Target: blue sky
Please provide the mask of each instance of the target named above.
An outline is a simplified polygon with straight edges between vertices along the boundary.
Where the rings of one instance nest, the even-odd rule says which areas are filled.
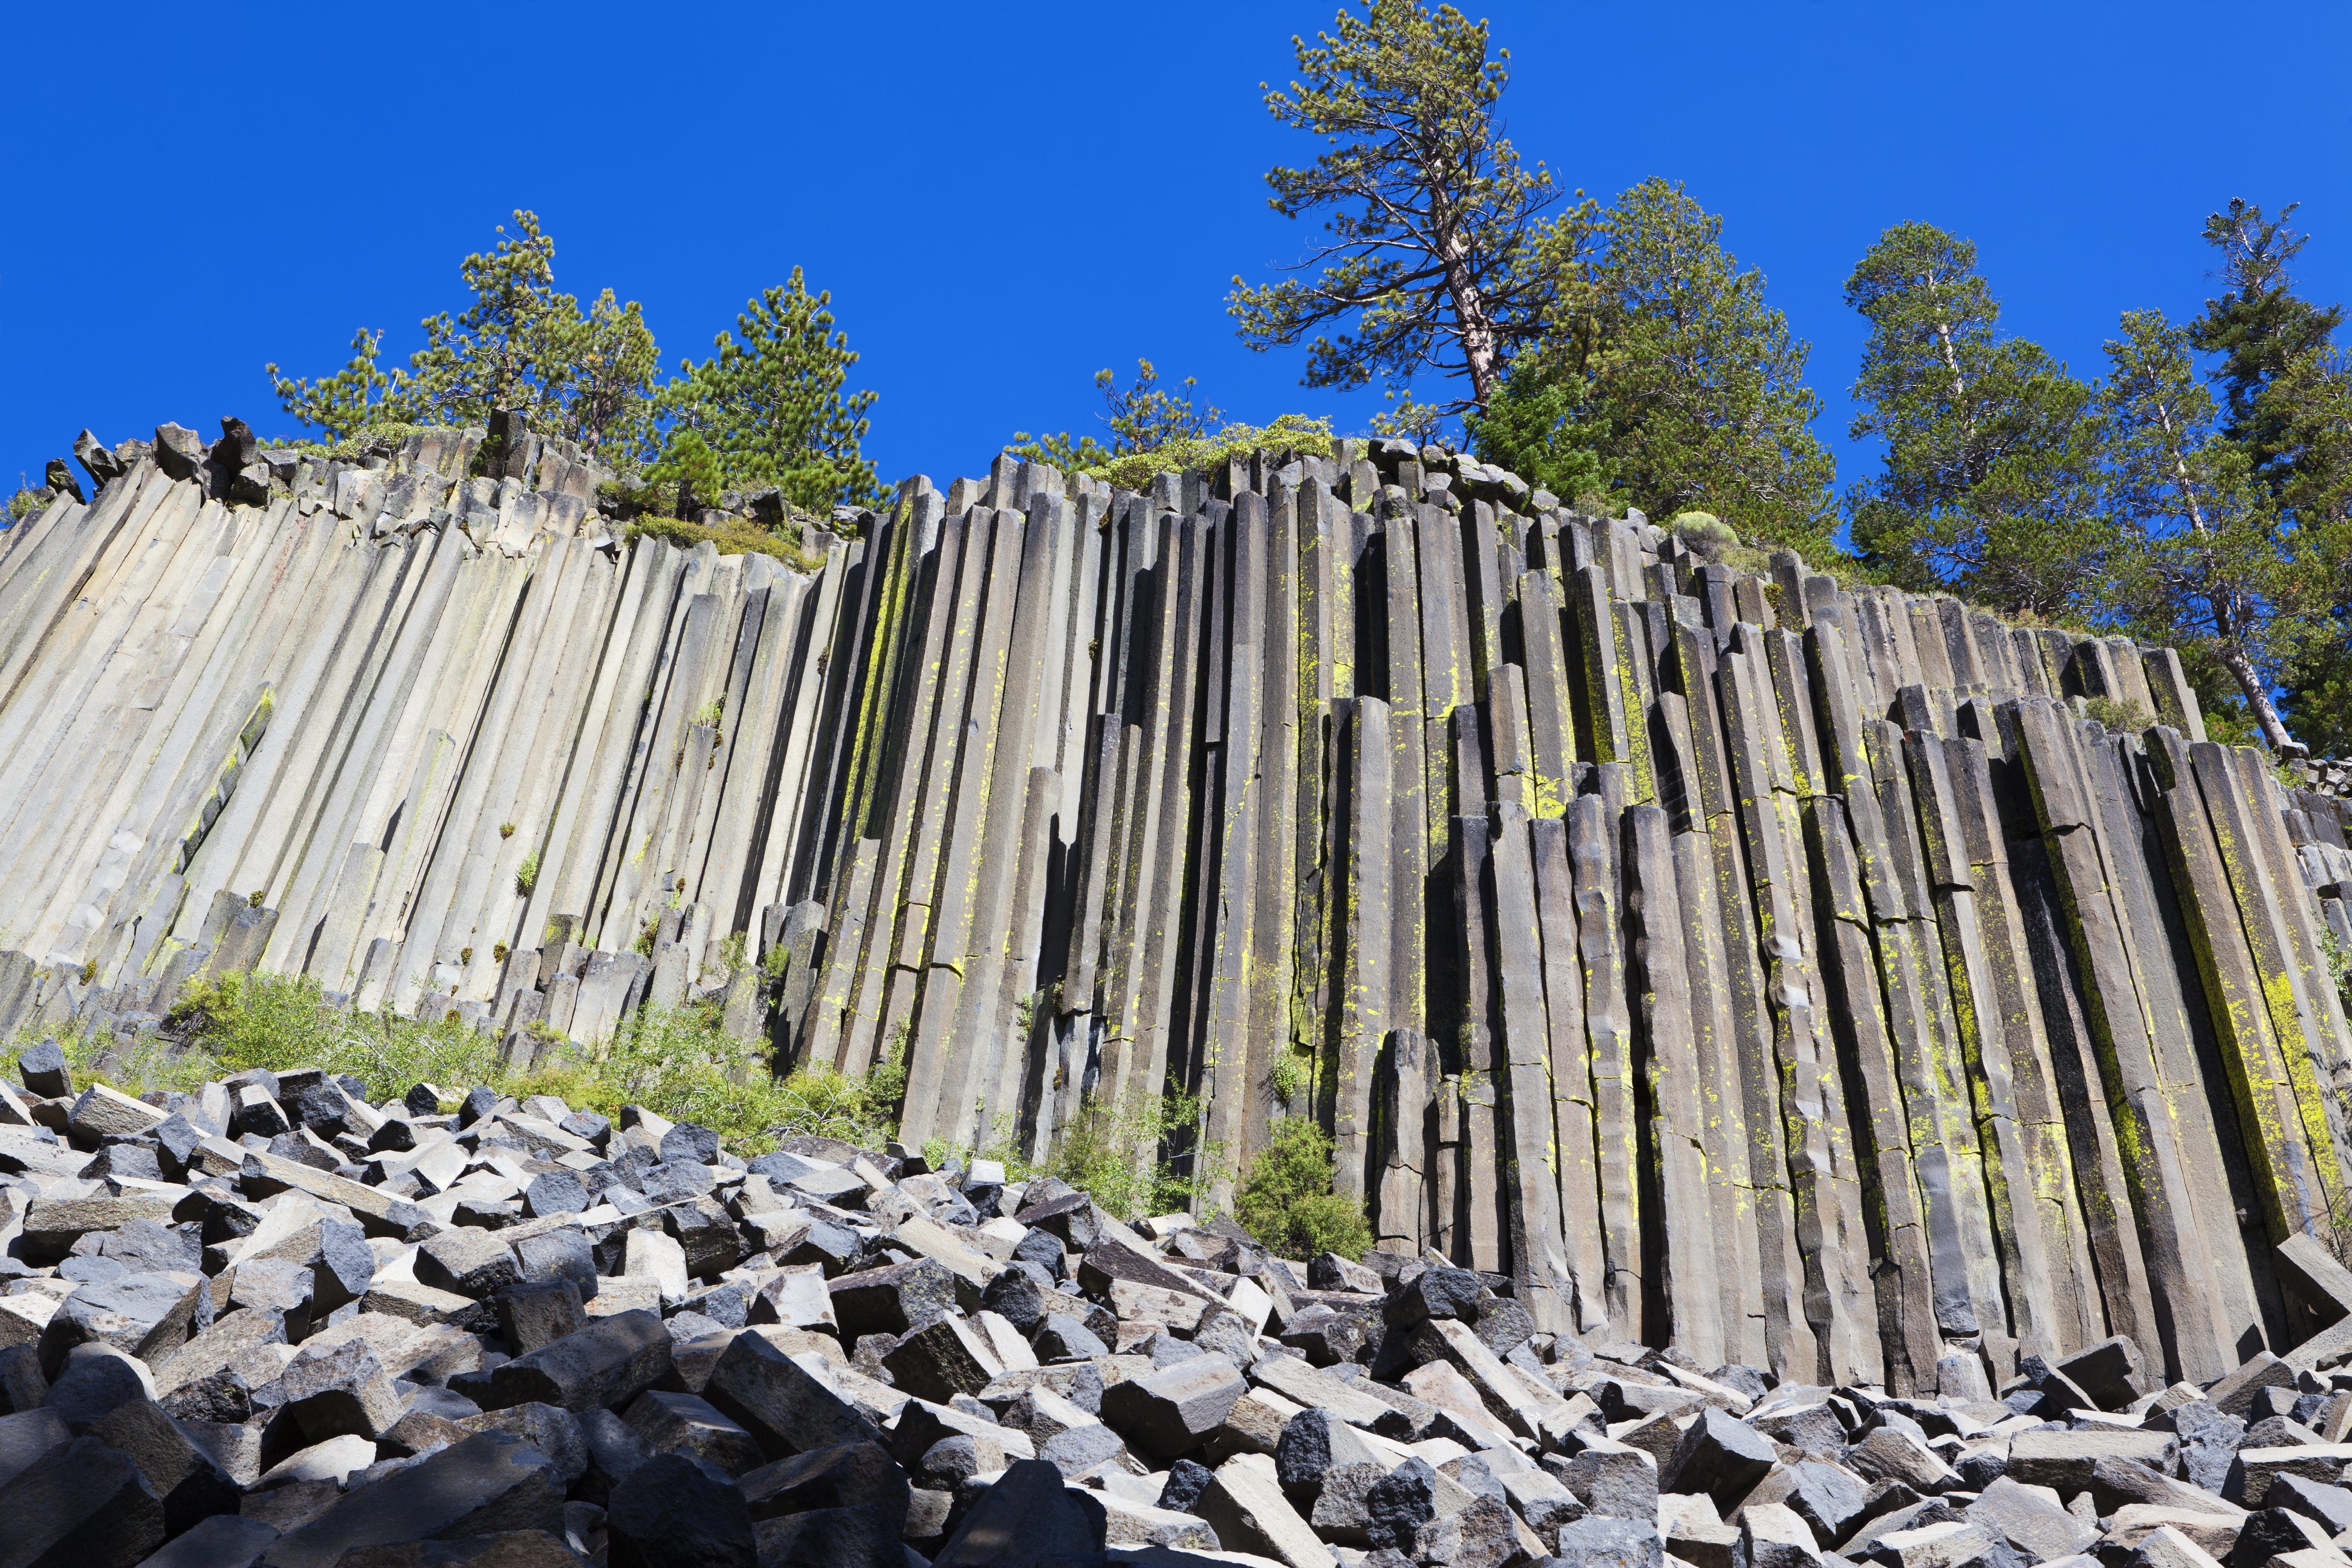
[[[260,366],[330,372],[357,325],[387,328],[387,359],[417,346],[419,317],[462,303],[455,264],[516,206],[534,207],[557,242],[558,282],[585,299],[605,285],[643,302],[668,363],[703,352],[749,296],[800,266],[831,292],[878,402],[870,449],[884,475],[976,473],[1013,430],[1086,426],[1098,415],[1091,374],[1146,355],[1241,418],[1301,409],[1362,429],[1379,396],[1305,391],[1302,351],[1252,353],[1234,338],[1222,299],[1234,272],[1265,279],[1313,235],[1265,210],[1263,170],[1315,153],[1263,111],[1259,82],[1289,79],[1291,34],[1328,26],[1334,0],[1255,4],[353,7],[28,7],[10,20],[16,83],[0,136],[0,169],[16,216],[0,248],[0,482],[32,477],[87,424],[110,442],[173,418],[213,436],[224,413],[287,432]],[[1843,439],[1863,331],[1840,297],[1853,262],[1888,223],[1926,218],[1974,238],[2011,330],[2091,374],[2121,309],[2193,313],[2210,289],[2201,219],[2231,197],[2303,204],[2305,287],[2321,300],[2352,299],[2352,5],[2317,5],[1577,4],[1475,6],[1514,57],[1505,114],[1522,153],[1601,196],[1655,174],[1685,181],[1813,348],[1811,371],[1843,483],[1872,460]]]

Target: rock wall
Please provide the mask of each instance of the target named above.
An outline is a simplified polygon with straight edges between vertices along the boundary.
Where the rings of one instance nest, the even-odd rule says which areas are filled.
[[[2346,940],[2344,804],[2283,789],[2261,755],[2210,743],[2172,652],[2009,626],[1952,600],[1840,586],[1784,552],[1760,575],[1702,559],[1642,521],[1578,517],[1512,477],[1430,447],[1340,442],[1333,458],[1267,453],[1129,492],[1004,458],[986,480],[909,481],[817,571],[618,536],[576,451],[436,431],[347,465],[164,427],[155,443],[84,451],[101,489],[11,530],[0,569],[0,1029],[68,1018],[150,1027],[192,978],[233,969],[309,974],[361,1006],[469,1017],[525,1058],[553,1034],[593,1043],[643,1001],[707,1000],[788,1063],[908,1065],[903,1135],[1044,1152],[1089,1104],[1196,1091],[1206,1145],[1244,1161],[1280,1114],[1314,1116],[1335,1135],[1341,1186],[1366,1194],[1384,1246],[1507,1275],[1538,1321],[1818,1380],[1928,1388],[1949,1345],[2061,1355],[2123,1333],[2199,1381],[2305,1338],[2317,1319],[2271,1267],[2275,1243],[2342,1219],[2352,1047],[2321,932]],[[2139,704],[2163,723],[2121,737],[2080,715],[2086,696]]]

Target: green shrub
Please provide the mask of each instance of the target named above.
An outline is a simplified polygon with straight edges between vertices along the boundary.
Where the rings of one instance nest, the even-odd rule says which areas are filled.
[[[518,896],[528,898],[533,894],[541,868],[541,858],[540,849],[534,847],[526,854],[516,868],[515,881]]]
[[[1668,524],[1668,530],[1702,559],[1712,562],[1725,560],[1726,553],[1740,545],[1738,534],[1714,514],[1694,510],[1677,514]]]
[[[373,452],[394,453],[411,436],[455,426],[388,421],[365,425],[350,435],[331,442],[287,438],[261,443],[265,447],[289,449],[318,460],[352,462]]]
[[[706,961],[707,965],[723,970],[730,981],[746,964],[747,932],[736,931],[721,939],[713,953]]]
[[[2348,1014],[2352,1014],[2352,950],[2338,938],[2334,929],[2322,922],[2319,932],[2320,952],[2335,987]]]
[[[1188,1209],[1223,1170],[1223,1146],[1213,1141],[1173,1156],[1166,1151],[1197,1131],[1202,1112],[1201,1099],[1173,1089],[1157,1095],[1138,1088],[1118,1102],[1090,1101],[1064,1133],[1050,1157],[1032,1173],[1053,1175],[1087,1193],[1095,1203],[1121,1220]]]
[[[2155,715],[2138,703],[2101,697],[2084,699],[2084,710],[2086,716],[2098,722],[2110,731],[2119,734],[2137,734],[2158,722]]]
[[[1334,447],[1330,421],[1286,413],[1263,427],[1234,423],[1210,434],[1205,428],[1136,450],[1116,453],[1087,437],[1074,447],[1066,437],[1032,443],[1016,434],[1016,446],[1006,448],[1014,455],[1105,480],[1118,488],[1140,490],[1159,473],[1207,468],[1219,462],[1272,448],[1328,456]],[[1151,432],[1159,435],[1183,428],[1181,424]]]
[[[1268,1070],[1268,1088],[1286,1106],[1294,1104],[1311,1081],[1312,1058],[1286,1048],[1278,1051]]]
[[[889,1129],[884,1138],[895,1137],[908,1088],[907,1044],[908,1026],[902,1024],[895,1034],[890,1047],[862,1081],[861,1116],[870,1124]]]
[[[133,1094],[162,1088],[188,1092],[205,1081],[254,1067],[276,1071],[311,1066],[359,1079],[379,1103],[422,1081],[447,1089],[484,1085],[518,1098],[552,1093],[573,1108],[612,1115],[632,1103],[673,1120],[712,1127],[739,1155],[762,1152],[782,1138],[811,1133],[875,1149],[894,1136],[906,1073],[894,1057],[863,1079],[824,1067],[803,1068],[778,1080],[761,1047],[726,1036],[718,1008],[703,1005],[640,1007],[608,1043],[583,1048],[543,1028],[530,1033],[551,1049],[541,1064],[519,1075],[499,1067],[496,1039],[462,1022],[454,1008],[434,1022],[357,1012],[330,1005],[317,978],[232,973],[192,984],[168,1022],[188,1048],[174,1054],[155,1036],[125,1046],[97,1034],[23,1030],[8,1046],[17,1051],[55,1034],[80,1088],[98,1080]]]
[[[134,1094],[160,1089],[191,1093],[209,1078],[217,1076],[211,1058],[200,1052],[179,1053],[152,1033],[123,1040],[96,1028],[51,1025],[19,1027],[0,1047],[11,1058],[43,1040],[55,1040],[63,1051],[72,1086],[78,1091],[100,1082]]]
[[[378,1101],[399,1094],[416,1082],[465,1086],[489,1082],[498,1070],[495,1039],[449,1017],[425,1021],[345,1009],[327,1003],[320,982],[310,976],[258,976],[234,973],[193,984],[171,1014],[170,1024],[187,1037],[196,1051],[213,1058],[197,1076],[200,1079],[257,1067],[274,1071],[313,1066],[358,1078]]]
[[[1333,1142],[1313,1121],[1291,1117],[1275,1123],[1271,1142],[1253,1162],[1237,1197],[1235,1218],[1255,1238],[1283,1258],[1300,1258],[1328,1251],[1358,1258],[1374,1240],[1361,1198],[1334,1193]]]

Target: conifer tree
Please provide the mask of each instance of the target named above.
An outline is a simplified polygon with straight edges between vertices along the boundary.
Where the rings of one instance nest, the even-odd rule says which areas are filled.
[[[1802,380],[1810,346],[1791,334],[1785,315],[1765,304],[1763,273],[1741,268],[1721,242],[1721,224],[1676,184],[1654,178],[1623,193],[1587,238],[1574,225],[1559,225],[1547,240],[1548,263],[1558,272],[1546,336],[1515,363],[1487,415],[1473,423],[1479,455],[1565,497],[1596,490],[1662,519],[1688,509],[1719,513],[1742,531],[1821,557],[1834,548],[1833,462],[1809,428],[1822,402]]]
[[[2283,752],[2292,743],[2271,691],[2279,672],[2305,632],[2315,584],[2286,546],[2275,498],[2262,481],[2249,447],[2219,429],[2216,401],[2195,373],[2191,331],[2169,324],[2159,310],[2126,311],[2120,338],[2105,345],[2112,373],[2100,395],[2107,439],[2106,506],[2119,534],[2110,592],[2126,619],[2142,636],[2178,646],[2192,659],[2201,656],[2226,671],[2268,745]]]
[[[517,209],[513,237],[500,226],[493,250],[467,256],[459,272],[474,300],[460,315],[439,312],[422,321],[427,342],[402,370],[378,364],[381,332],[362,329],[352,339],[352,357],[341,371],[315,382],[284,375],[274,362],[264,368],[288,413],[340,438],[384,425],[486,426],[492,411],[504,409],[523,426],[546,435],[569,437],[619,468],[650,456],[653,432],[652,383],[659,354],[637,303],[618,304],[608,289],[583,317],[575,297],[556,291],[553,276],[554,242],[530,210]]]
[[[2252,474],[2279,496],[2309,462],[2298,439],[2298,400],[2278,395],[2299,377],[2309,377],[2331,346],[2332,334],[2345,318],[2342,305],[2318,306],[2296,294],[2288,268],[2309,239],[2287,226],[2300,204],[2288,204],[2273,220],[2259,205],[2234,198],[2226,210],[2209,216],[2203,238],[2221,255],[2221,277],[2227,286],[2189,329],[2188,342],[2199,352],[2221,356],[2214,374],[2228,401],[2223,435],[2244,448]]]
[[[659,353],[637,302],[617,303],[613,290],[607,288],[570,330],[562,354],[570,368],[568,397],[561,431],[604,462],[616,468],[632,468],[651,458],[658,444],[655,379],[659,368]]]
[[[1507,49],[1489,53],[1486,23],[1471,23],[1450,5],[1429,13],[1412,0],[1369,0],[1363,15],[1340,11],[1333,32],[1292,41],[1302,79],[1264,99],[1275,119],[1331,143],[1312,166],[1269,170],[1270,206],[1288,218],[1326,210],[1328,240],[1291,270],[1316,275],[1251,286],[1236,275],[1227,305],[1244,340],[1260,351],[1312,338],[1304,385],[1352,389],[1381,377],[1394,393],[1424,371],[1465,383],[1461,395],[1417,417],[1486,408],[1514,349],[1538,333],[1549,284],[1534,254],[1544,211],[1558,196],[1548,172],[1523,167],[1495,113],[1507,79]]]
[[[321,428],[332,439],[341,440],[373,426],[406,421],[412,410],[404,395],[394,388],[394,372],[383,371],[378,363],[382,332],[361,327],[351,341],[352,355],[341,370],[315,381],[284,375],[275,362],[264,365],[285,410],[301,423]]]
[[[1864,556],[1900,584],[1917,591],[1948,586],[2009,613],[2051,617],[2077,612],[2097,584],[2108,542],[2095,520],[2099,438],[2092,390],[2035,343],[1998,335],[1999,305],[1977,268],[1974,244],[1927,223],[1890,226],[1865,255],[1846,283],[1846,300],[1873,324],[1853,396],[1864,406],[1851,426],[1851,438],[1877,436],[1886,447],[1881,473],[1849,490],[1852,537]]]
[[[1217,430],[1223,412],[1213,405],[1195,405],[1197,378],[1188,377],[1175,387],[1160,386],[1159,372],[1150,360],[1139,358],[1138,374],[1133,383],[1122,388],[1108,367],[1097,372],[1094,380],[1107,408],[1102,419],[1112,437],[1107,445],[1090,433],[1055,432],[1035,437],[1018,431],[1005,449],[1016,457],[1066,469],[1097,468],[1117,457],[1156,450],[1177,441],[1204,437]]]
[[[560,428],[573,367],[566,352],[577,317],[576,300],[557,293],[552,281],[553,239],[541,232],[536,214],[520,209],[513,215],[520,234],[509,238],[501,225],[491,252],[468,255],[460,265],[461,279],[475,296],[472,305],[454,319],[445,310],[423,321],[427,346],[412,357],[404,385],[420,414],[415,422],[446,426],[485,425],[493,410],[504,409],[531,429],[551,433]]]
[[[845,393],[849,369],[859,361],[831,311],[829,292],[810,296],[797,267],[788,283],[751,300],[736,321],[740,337],[722,331],[715,340],[712,358],[688,363],[663,394],[664,409],[673,421],[671,445],[648,477],[675,478],[677,437],[690,432],[709,450],[725,487],[739,489],[776,485],[793,504],[815,511],[838,504],[876,505],[884,494],[872,464],[862,457],[860,444],[871,427],[866,413],[877,397],[871,390]]]

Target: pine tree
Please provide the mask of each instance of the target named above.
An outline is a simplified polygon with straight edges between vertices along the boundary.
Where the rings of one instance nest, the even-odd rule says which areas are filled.
[[[1467,382],[1465,396],[1402,416],[1408,424],[1488,405],[1514,349],[1538,333],[1549,287],[1534,254],[1543,212],[1558,196],[1544,168],[1525,169],[1495,116],[1507,79],[1507,49],[1489,58],[1486,23],[1471,23],[1450,5],[1428,13],[1412,0],[1369,0],[1364,15],[1339,12],[1335,33],[1292,39],[1302,80],[1265,97],[1275,119],[1333,143],[1311,167],[1269,170],[1270,206],[1288,218],[1329,208],[1327,242],[1292,270],[1319,273],[1253,287],[1236,275],[1227,303],[1243,339],[1257,351],[1313,338],[1303,385],[1352,389],[1381,377],[1394,393],[1424,371]]]
[[[2127,621],[2142,636],[2179,646],[2190,658],[2209,659],[2228,674],[2266,742],[2283,752],[2292,744],[2272,694],[2273,684],[2304,634],[2316,584],[2296,563],[2276,505],[2247,447],[2219,428],[2216,401],[2195,373],[2192,330],[2171,326],[2158,310],[2125,312],[2121,337],[2105,345],[2112,373],[2100,395],[2107,438],[2106,507],[2124,543],[2115,553],[2112,595]]]
[[[529,209],[513,213],[519,234],[509,238],[503,225],[491,252],[467,255],[459,267],[473,304],[455,318],[444,310],[422,321],[427,345],[412,355],[407,368],[383,369],[377,362],[382,333],[362,329],[352,340],[353,355],[341,371],[316,382],[283,375],[274,362],[264,368],[288,413],[340,438],[386,425],[486,426],[492,412],[502,408],[529,430],[573,438],[616,467],[630,467],[651,455],[654,435],[653,379],[659,353],[636,303],[618,304],[608,289],[583,317],[575,297],[556,291],[553,277],[554,243]]]
[[[615,468],[633,468],[652,458],[658,445],[655,379],[660,366],[658,351],[637,302],[617,303],[613,290],[606,288],[572,331],[562,353],[569,367],[570,393],[561,431],[604,462]]]
[[[1197,378],[1188,377],[1176,387],[1163,387],[1152,362],[1139,358],[1138,374],[1130,386],[1119,386],[1112,369],[1098,370],[1094,380],[1107,408],[1102,419],[1112,437],[1108,445],[1089,433],[1052,433],[1034,437],[1017,431],[1005,450],[1019,458],[1066,469],[1097,468],[1121,456],[1156,450],[1175,442],[1207,437],[1218,429],[1223,412],[1213,405],[1195,405]]]
[[[1846,284],[1845,300],[1872,322],[1872,331],[1852,395],[1864,406],[1851,426],[1851,438],[1878,436],[1887,447],[1880,475],[1850,489],[1848,505],[1853,538],[1865,558],[1906,588],[1951,587],[2010,613],[2051,617],[2076,612],[2099,579],[2108,542],[2095,520],[2099,435],[2092,390],[2033,342],[1997,335],[1999,306],[1977,268],[1973,243],[1922,222],[1889,227],[1865,255]]]
[[[519,209],[513,214],[520,235],[506,238],[504,225],[492,252],[468,255],[460,265],[460,277],[474,295],[474,303],[454,320],[446,310],[422,321],[428,345],[412,358],[405,388],[422,408],[419,422],[447,426],[485,425],[493,410],[504,409],[530,429],[552,433],[560,428],[573,367],[564,351],[577,319],[576,300],[555,292],[552,273],[554,240],[541,232],[535,213]]]
[[[677,437],[689,431],[708,447],[726,487],[739,490],[774,485],[797,507],[818,511],[837,504],[873,505],[883,500],[883,487],[859,448],[871,426],[866,414],[878,395],[870,390],[844,394],[849,369],[859,361],[830,310],[830,292],[809,296],[800,268],[795,268],[787,285],[767,289],[736,318],[740,339],[723,331],[715,339],[713,357],[698,363],[688,360],[662,395],[664,410],[673,420],[671,445],[648,477],[675,478]]]
[[[1479,455],[1567,497],[1597,490],[1662,518],[1690,509],[1721,514],[1741,531],[1796,547],[1818,559],[1834,549],[1833,461],[1810,429],[1822,402],[1802,380],[1810,346],[1793,336],[1782,313],[1766,305],[1761,270],[1743,270],[1721,244],[1721,218],[1706,213],[1677,184],[1653,178],[1622,195],[1596,229],[1597,249],[1571,225],[1555,229],[1547,252],[1559,275],[1546,337],[1514,363],[1487,415],[1474,423]]]
[[[2222,255],[2221,278],[2228,286],[2189,329],[2189,342],[2200,353],[2221,356],[2214,375],[2225,391],[2228,412],[2222,433],[2245,449],[2253,475],[2278,495],[2299,468],[2294,402],[2273,395],[2283,382],[2310,372],[2345,316],[2342,305],[2318,307],[2296,294],[2287,268],[2309,239],[2287,226],[2300,204],[2290,204],[2273,220],[2258,205],[2234,198],[2226,210],[2209,216],[2203,237]]]
[[[2275,509],[2282,551],[2289,554],[2315,601],[2299,625],[2299,652],[2277,671],[2284,687],[2280,714],[2299,739],[2326,755],[2352,752],[2352,368],[2333,339],[2346,314],[2342,305],[2317,305],[2297,293],[2289,268],[2309,237],[2289,226],[2295,203],[2271,218],[2261,206],[2238,199],[2208,218],[2203,237],[2221,254],[2223,290],[2187,330],[2191,347],[2220,359],[2212,374],[2227,399],[2221,433],[2242,451],[2248,473]]]
[[[341,440],[371,426],[406,421],[411,410],[404,397],[394,389],[394,373],[384,372],[378,363],[382,332],[360,328],[352,339],[352,356],[340,372],[315,381],[284,375],[275,362],[264,365],[285,410],[301,423],[321,428],[332,439]]]

